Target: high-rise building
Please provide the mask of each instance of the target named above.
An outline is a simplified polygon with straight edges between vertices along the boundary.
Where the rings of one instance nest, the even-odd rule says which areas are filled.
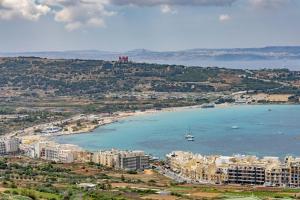
[[[110,151],[101,151],[94,153],[93,158],[93,162],[97,163],[110,168],[115,168],[117,165],[118,160],[118,156],[119,156],[116,150],[112,150]]]
[[[265,182],[265,167],[264,165],[254,164],[248,163],[250,164],[234,164],[229,166],[228,171],[228,183],[233,184],[238,184],[245,185],[243,184],[256,185],[263,185]]]
[[[53,142],[40,142],[35,144],[34,149],[34,154],[33,154],[35,158],[40,158],[46,160],[58,162],[67,163],[71,163],[75,161],[76,153],[80,151],[81,151],[81,149],[75,145],[69,145],[57,144]]]
[[[147,155],[142,151],[124,151],[112,150],[110,151],[100,151],[96,153],[94,153],[93,160],[96,163],[98,163],[105,166],[118,169],[129,170],[143,170],[147,168],[149,168],[149,156]]]
[[[6,143],[6,151],[9,155],[9,153],[14,153],[19,151],[20,140],[16,138],[8,138],[10,139],[6,140],[5,145]]]
[[[20,140],[18,138],[12,137],[8,137],[10,138],[1,138],[0,141],[0,155],[14,154],[19,152]]]
[[[6,153],[6,148],[5,141],[4,140],[0,140],[0,155],[5,155]]]

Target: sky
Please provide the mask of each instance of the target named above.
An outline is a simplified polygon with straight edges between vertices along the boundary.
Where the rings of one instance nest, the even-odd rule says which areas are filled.
[[[224,48],[276,46],[300,46],[300,0],[0,0],[0,52],[48,51],[83,50],[125,51],[135,49],[146,49],[158,51],[178,50],[198,48]]]

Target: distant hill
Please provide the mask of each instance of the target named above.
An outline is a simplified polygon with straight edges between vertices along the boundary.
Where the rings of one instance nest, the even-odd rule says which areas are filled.
[[[38,52],[1,53],[0,56],[9,56],[13,57],[18,56],[35,56],[48,58],[79,59],[108,60],[114,60],[118,59],[118,56],[125,55],[129,56],[130,59],[136,62],[145,62],[165,64],[177,64],[199,66],[215,66],[233,68],[247,68],[251,69],[264,68],[287,68],[295,70],[300,70],[300,46],[271,46],[273,47],[253,48],[244,48],[222,49],[194,49],[178,51],[163,51],[165,52],[152,51],[144,49],[138,49],[126,52],[113,52],[93,50],[79,51],[60,51]]]

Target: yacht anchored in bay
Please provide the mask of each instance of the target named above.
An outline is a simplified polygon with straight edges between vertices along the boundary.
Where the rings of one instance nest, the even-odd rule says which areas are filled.
[[[187,141],[194,141],[194,137],[191,132],[190,130],[186,133],[185,137]]]

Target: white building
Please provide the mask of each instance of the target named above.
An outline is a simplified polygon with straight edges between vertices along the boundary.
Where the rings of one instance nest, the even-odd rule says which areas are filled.
[[[5,155],[6,153],[6,146],[4,140],[0,140],[0,155]]]
[[[70,150],[60,150],[58,156],[59,154],[58,158],[60,162],[65,163],[73,163],[74,161],[74,152],[73,152]]]
[[[30,155],[34,155],[34,158],[40,158],[45,160],[58,162],[67,163],[71,163],[75,161],[75,156],[73,155],[82,150],[78,146],[74,145],[64,144],[59,144],[52,142],[39,142],[34,145],[34,153],[30,153]]]
[[[20,140],[16,138],[11,138],[7,140],[6,139],[5,145],[6,143],[6,152],[9,153],[14,153],[19,151]]]
[[[11,138],[1,138],[0,141],[0,155],[12,154],[20,152],[19,151],[20,141],[19,139],[14,137],[9,137]]]
[[[93,162],[112,168],[115,168],[117,166],[118,158],[118,154],[116,150],[113,150],[109,151],[100,151],[96,153],[94,153],[93,158]]]
[[[100,151],[94,154],[93,159],[94,162],[109,167],[118,169],[129,170],[143,170],[147,168],[149,168],[149,156],[147,155],[142,151],[125,151],[111,150],[109,151]]]
[[[143,170],[149,168],[149,156],[145,155],[146,154],[142,151],[122,151],[119,155],[119,161],[117,167],[118,168],[126,170]]]
[[[62,128],[60,127],[56,127],[52,126],[54,127],[47,127],[41,132],[44,134],[51,134],[58,133],[62,131]]]

